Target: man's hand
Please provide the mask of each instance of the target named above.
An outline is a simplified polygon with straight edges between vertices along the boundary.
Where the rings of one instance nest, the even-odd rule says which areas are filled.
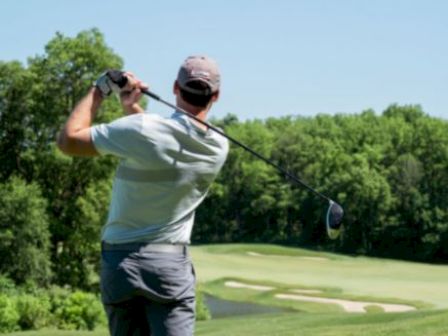
[[[125,72],[124,75],[127,79],[127,84],[121,89],[120,98],[121,103],[126,114],[140,113],[144,112],[143,108],[138,104],[139,101],[142,96],[142,90],[148,90],[148,85],[144,83],[140,80],[136,78],[133,74],[129,72]]]
[[[126,84],[128,79],[127,78],[122,71],[118,70],[109,70],[105,72],[95,81],[94,86],[98,88],[101,93],[103,97],[108,97],[113,92],[117,93],[119,94]]]

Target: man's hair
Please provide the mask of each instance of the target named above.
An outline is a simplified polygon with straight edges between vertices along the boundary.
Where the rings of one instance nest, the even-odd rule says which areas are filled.
[[[206,107],[210,102],[213,96],[213,93],[210,93],[210,88],[206,83],[199,81],[190,81],[185,85],[189,88],[199,91],[203,91],[203,94],[192,93],[187,91],[181,87],[179,87],[181,96],[183,100],[192,105],[198,107]]]

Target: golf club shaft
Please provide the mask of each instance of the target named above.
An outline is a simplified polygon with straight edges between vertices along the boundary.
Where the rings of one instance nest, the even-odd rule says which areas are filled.
[[[142,90],[142,93],[178,111],[192,119],[209,128],[221,135],[225,137],[232,142],[266,163],[272,166],[289,178],[298,184],[302,186],[318,196],[330,202],[334,202],[331,199],[309,186],[297,177],[290,173],[285,169],[268,159],[261,155],[242,143],[230,136],[226,134],[218,128],[215,127],[184,110],[164,100],[159,96],[155,94],[148,90]]]

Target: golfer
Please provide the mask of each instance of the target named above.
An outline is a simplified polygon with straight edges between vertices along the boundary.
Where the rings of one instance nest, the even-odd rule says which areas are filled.
[[[58,147],[67,155],[78,156],[115,155],[121,159],[115,176],[108,218],[102,232],[101,289],[103,303],[108,317],[110,333],[114,335],[192,335],[194,331],[195,313],[195,275],[188,251],[194,220],[195,210],[204,199],[210,186],[224,163],[228,150],[228,142],[224,137],[178,112],[167,118],[145,113],[138,103],[147,86],[130,73],[125,73],[128,82],[122,89],[118,89],[125,116],[108,124],[92,125],[95,115],[103,100],[116,87],[107,74],[103,75],[75,107],[58,139]],[[179,71],[173,87],[177,106],[205,121],[211,107],[219,98],[220,76],[216,62],[205,56],[193,56],[186,59]]]

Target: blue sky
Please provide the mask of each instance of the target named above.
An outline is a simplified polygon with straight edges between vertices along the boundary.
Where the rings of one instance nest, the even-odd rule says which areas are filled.
[[[221,67],[222,77],[221,99],[214,109],[214,115],[220,117],[232,112],[242,119],[264,118],[288,115],[300,115],[311,116],[320,113],[357,113],[372,107],[378,114],[391,103],[408,104],[421,104],[426,112],[433,116],[448,119],[448,0],[293,0],[261,1],[249,0],[205,1],[201,0],[179,1],[127,1],[58,1],[54,0],[22,1],[5,0],[0,2],[0,61],[17,60],[26,62],[27,57],[43,53],[45,44],[59,31],[68,36],[75,36],[79,31],[95,27],[104,33],[108,45],[124,59],[126,67],[151,85],[152,90],[168,100],[172,100],[171,86],[181,62],[190,54],[205,53],[215,58]],[[168,109],[152,102],[149,109],[164,114]]]

